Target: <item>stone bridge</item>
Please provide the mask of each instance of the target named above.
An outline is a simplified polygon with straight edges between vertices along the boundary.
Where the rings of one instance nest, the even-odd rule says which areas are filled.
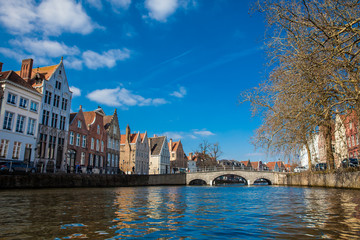
[[[254,184],[255,180],[262,179],[266,180],[269,184],[275,184],[275,185],[279,183],[279,179],[283,177],[281,176],[286,174],[284,173],[274,172],[260,171],[256,171],[234,170],[226,170],[224,171],[201,172],[186,173],[186,184],[189,185],[194,180],[201,180],[205,181],[207,185],[213,185],[213,181],[218,177],[226,175],[235,175],[241,177],[246,180],[248,185]]]

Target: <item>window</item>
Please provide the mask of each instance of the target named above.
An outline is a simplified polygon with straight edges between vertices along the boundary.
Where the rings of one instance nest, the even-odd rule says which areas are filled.
[[[60,116],[60,130],[64,130],[65,128],[65,121],[66,117],[64,116]]]
[[[107,166],[110,167],[110,153],[108,153],[107,156]]]
[[[12,158],[15,159],[19,159],[21,144],[21,142],[14,141],[16,142],[14,142],[13,153]]]
[[[77,125],[78,128],[81,128],[81,122],[82,121],[78,120]]]
[[[80,134],[77,134],[76,137],[76,146],[80,146]]]
[[[36,120],[31,118],[29,118],[27,130],[27,134],[30,135],[34,135],[35,130],[35,126]]]
[[[69,144],[73,145],[74,141],[74,132],[70,132],[70,135]]]
[[[93,151],[94,147],[94,138],[91,138],[91,148]]]
[[[16,127],[15,131],[18,132],[23,133],[24,127],[25,116],[19,115],[18,116],[16,123]]]
[[[60,90],[61,88],[61,82],[57,81],[56,80],[56,84],[55,88]]]
[[[38,108],[38,103],[33,101],[31,101],[30,108],[31,111],[37,112]]]
[[[49,116],[50,112],[45,110],[43,110],[42,124],[47,126],[49,121]]]
[[[96,143],[96,151],[99,151],[99,140],[97,138]]]
[[[49,159],[54,159],[55,157],[55,153],[56,137],[54,136],[50,136],[49,139],[49,149],[48,147],[49,152],[48,157],[49,155]]]
[[[58,115],[59,114],[52,113],[52,118],[51,127],[57,128],[55,127],[57,127]]]
[[[108,138],[108,148],[111,148],[112,144],[112,140],[109,136]]]
[[[356,136],[356,145],[359,145],[359,138],[357,133]]]
[[[100,134],[100,127],[101,126],[97,125],[97,134]]]
[[[349,128],[352,129],[352,122],[349,123]]]
[[[47,139],[47,135],[45,134],[40,133],[40,139],[38,149],[38,157],[40,157],[44,158],[45,156],[46,143]]]
[[[12,93],[9,92],[8,94],[7,103],[14,104],[16,104],[16,95]]]
[[[67,101],[69,101],[65,98],[63,98],[62,101],[62,107],[61,105],[62,110],[67,110]]]
[[[104,150],[104,143],[105,142],[101,141],[101,152],[105,151]]]
[[[53,106],[58,107],[59,107],[60,97],[60,96],[54,94],[54,99]]]
[[[81,155],[81,164],[80,162],[81,165],[85,165],[85,152],[82,152]]]
[[[115,149],[115,138],[112,142],[112,149]]]
[[[45,91],[45,101],[44,102],[48,104],[51,104],[51,92],[47,91]]]
[[[92,156],[93,156],[90,152],[89,157],[89,166],[92,166],[93,164],[93,160]]]
[[[4,118],[3,129],[10,130],[11,130],[12,126],[12,122],[14,114],[15,113],[7,112],[6,110]]]
[[[27,108],[28,104],[28,99],[26,99],[22,97],[20,97],[20,101],[19,106],[22,108]]]
[[[117,132],[117,127],[115,126],[113,126],[113,134],[116,134]]]
[[[9,140],[3,139],[2,138],[0,145],[0,157],[5,158],[7,157],[8,148],[9,142]]]
[[[82,137],[82,147],[85,148],[86,146],[86,137],[84,134]]]
[[[352,134],[351,139],[352,146],[355,146],[354,135],[353,136]]]

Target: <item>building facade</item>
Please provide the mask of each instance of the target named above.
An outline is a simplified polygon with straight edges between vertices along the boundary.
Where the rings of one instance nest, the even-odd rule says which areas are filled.
[[[95,111],[83,112],[85,123],[88,129],[87,144],[88,155],[86,161],[85,159],[85,164],[86,172],[89,173],[101,174],[105,173],[106,165],[105,161],[106,159],[107,134],[104,125],[104,120],[105,114],[101,107],[99,107]]]
[[[169,174],[170,172],[170,154],[168,146],[167,139],[165,136],[158,137],[154,136],[155,137],[149,138],[149,149],[150,153],[149,170],[149,174]]]
[[[23,161],[32,165],[34,164],[36,143],[41,105],[42,94],[35,90],[28,82],[23,79],[14,71],[0,72],[0,88],[2,91],[2,100],[0,106],[0,159],[5,160],[16,160]]]
[[[181,140],[175,142],[171,139],[170,138],[168,145],[170,146],[168,146],[170,153],[170,166],[171,172],[175,172],[174,173],[180,169],[186,169],[187,167],[187,158],[184,152]]]
[[[142,134],[138,133],[131,134],[129,125],[127,125],[126,134],[122,135],[121,134],[120,151],[120,170],[127,174],[149,174],[149,146],[147,134],[146,132]]]
[[[35,160],[38,170],[45,172],[66,171],[67,166],[65,162],[65,157],[67,144],[69,123],[71,101],[72,97],[72,93],[69,88],[64,66],[62,59],[59,64],[51,66],[41,67],[33,69],[33,59],[26,59],[22,61],[21,70],[18,72],[20,76],[34,87],[43,96],[41,101],[39,129],[37,139],[37,151]]]
[[[104,126],[106,133],[107,137],[106,158],[106,173],[109,174],[118,174],[120,169],[119,170],[120,150],[120,143],[121,137],[119,123],[116,108],[113,114],[114,115],[105,116],[104,119]]]
[[[78,112],[70,114],[68,142],[67,149],[66,159],[67,167],[67,172],[85,173],[87,165],[86,163],[89,155],[88,146],[88,142],[87,140],[89,133],[81,106]]]

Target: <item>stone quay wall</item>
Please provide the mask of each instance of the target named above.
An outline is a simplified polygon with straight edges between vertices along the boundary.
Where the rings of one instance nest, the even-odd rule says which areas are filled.
[[[84,174],[29,174],[17,175],[0,175],[0,189],[32,188],[61,188],[84,187],[117,187],[140,186],[174,185],[186,185],[186,178],[185,174],[157,175],[102,175],[94,174],[90,175]]]
[[[297,173],[279,174],[276,178],[275,186],[276,185],[300,186],[323,187],[346,188],[360,189],[360,171],[348,172],[344,172],[338,171],[340,172],[332,172],[328,173],[318,172],[307,172]]]

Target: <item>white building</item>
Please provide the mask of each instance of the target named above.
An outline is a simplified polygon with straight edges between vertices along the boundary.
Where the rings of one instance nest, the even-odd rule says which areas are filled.
[[[42,102],[40,110],[39,128],[37,142],[37,152],[35,156],[36,167],[43,172],[65,171],[65,159],[68,135],[69,121],[72,92],[70,91],[62,59],[59,64],[51,66],[32,68],[33,64],[33,59],[26,59],[22,61],[21,71],[18,72],[20,76],[34,87],[39,92],[43,94]]]
[[[42,94],[36,91],[32,86],[13,71],[9,71],[1,72],[2,65],[0,62],[0,87],[3,92],[3,98],[0,107],[0,159],[24,161],[28,163],[33,164],[35,156],[36,142],[38,130],[39,115],[41,107]]]
[[[311,161],[313,165],[314,165],[319,162],[319,134],[316,134],[310,142],[309,145],[311,156]],[[300,151],[299,155],[301,166],[308,168],[308,155],[305,145]]]
[[[168,146],[167,138],[164,136],[160,136],[162,137],[155,137],[149,138],[149,148],[150,152],[149,169],[149,174],[169,174],[170,172],[170,154]]]

